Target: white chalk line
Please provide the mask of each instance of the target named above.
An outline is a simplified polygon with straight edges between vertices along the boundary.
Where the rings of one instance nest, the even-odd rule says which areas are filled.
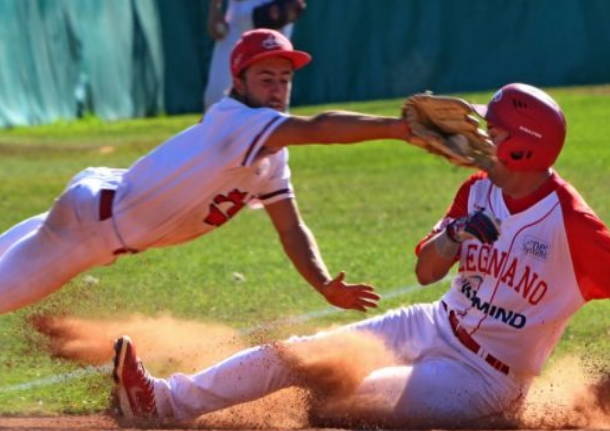
[[[31,389],[35,387],[52,385],[54,384],[63,383],[70,380],[77,379],[100,373],[110,373],[113,369],[113,365],[109,363],[99,366],[90,366],[67,373],[58,375],[54,375],[39,379],[24,383],[0,387],[0,393],[12,392]]]
[[[332,306],[327,308],[282,319],[275,320],[271,322],[253,327],[244,329],[239,332],[242,334],[247,335],[255,332],[269,330],[281,326],[302,323],[312,319],[337,314],[346,310]],[[388,293],[382,295],[383,299],[391,299],[411,292],[423,288],[419,285],[411,285],[405,287],[399,288]]]
[[[48,386],[86,377],[92,375],[111,372],[113,368],[111,362],[100,366],[90,366],[67,373],[50,376],[23,383],[4,386],[0,388],[0,393],[6,393],[33,389],[37,387]],[[309,320],[334,314],[345,311],[336,307],[327,307],[327,308],[299,315],[273,321],[263,325],[243,329],[239,332],[245,335],[259,331],[272,329],[281,326],[305,322]],[[383,299],[390,299],[410,293],[423,288],[419,285],[410,285],[408,286],[396,289],[388,293],[383,294]]]

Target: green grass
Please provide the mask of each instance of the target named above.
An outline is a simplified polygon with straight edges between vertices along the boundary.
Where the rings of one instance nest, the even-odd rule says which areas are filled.
[[[27,316],[40,312],[67,313],[85,317],[105,317],[136,312],[152,316],[169,310],[176,317],[221,322],[241,329],[272,320],[326,308],[326,304],[297,274],[284,255],[264,211],[247,211],[223,228],[206,237],[179,247],[151,251],[119,260],[115,265],[89,271],[100,283],[90,284],[83,275],[43,302],[0,318],[0,414],[98,411],[106,408],[110,379],[104,374],[28,390],[3,392],[1,388],[80,369],[78,365],[51,357],[39,347],[41,339],[27,324]],[[413,247],[443,213],[458,186],[471,171],[455,168],[404,143],[384,141],[346,147],[307,147],[290,149],[293,180],[303,216],[315,234],[331,272],[347,270],[349,280],[372,282],[382,294],[415,283]],[[196,115],[104,123],[92,118],[79,122],[0,131],[0,231],[29,216],[46,210],[74,173],[87,166],[126,167],[158,143],[199,120]],[[557,165],[561,174],[576,186],[602,219],[610,222],[610,200],[606,191],[610,180],[610,148],[606,142],[610,132],[610,91],[608,87],[551,89],[564,108],[570,123],[568,143]],[[575,317],[552,358],[568,353],[582,353],[606,359],[610,357],[610,301],[587,304]],[[437,299],[447,287],[445,283],[382,302],[379,312],[404,304]],[[336,108],[381,114],[395,114],[401,101],[397,100],[332,105]],[[346,312],[315,320],[311,325],[319,326],[357,320],[362,314]],[[310,329],[306,324],[277,331],[276,336]],[[297,108],[296,114],[311,114],[331,106]],[[473,101],[484,102],[490,93],[468,94]],[[235,282],[233,272],[244,274],[246,282]]]

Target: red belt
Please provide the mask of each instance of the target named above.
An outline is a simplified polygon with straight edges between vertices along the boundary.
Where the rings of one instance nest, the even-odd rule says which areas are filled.
[[[99,216],[99,220],[102,221],[108,219],[112,217],[113,202],[116,191],[111,189],[102,189],[100,193]]]
[[[443,306],[446,311],[449,311],[448,319],[453,332],[457,339],[467,348],[477,355],[481,349],[480,344],[470,336],[464,328],[460,326],[460,323],[453,310],[449,310],[445,302],[441,301]],[[491,366],[504,374],[508,375],[510,367],[491,354],[487,354],[483,359]]]
[[[99,220],[103,221],[112,217],[113,213],[113,202],[116,191],[112,189],[103,189],[100,191],[99,214]],[[113,252],[114,255],[118,255],[126,253],[136,253],[139,251],[137,250],[123,247],[118,249]]]

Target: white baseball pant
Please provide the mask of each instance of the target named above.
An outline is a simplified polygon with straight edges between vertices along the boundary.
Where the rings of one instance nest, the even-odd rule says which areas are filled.
[[[0,314],[15,310],[36,302],[58,289],[78,274],[94,266],[109,264],[117,258],[112,252],[122,247],[116,236],[111,219],[99,221],[99,192],[107,185],[105,169],[90,168],[77,175],[54,204],[50,211],[31,218],[22,222],[0,235]]]
[[[382,315],[331,331],[365,331],[376,334],[404,362],[401,366],[372,373],[363,383],[359,391],[366,393],[372,391],[384,392],[393,404],[385,409],[388,415],[387,420],[410,425],[433,423],[438,426],[467,422],[502,412],[520,399],[527,388],[527,382],[520,382],[493,369],[478,356],[464,348],[454,337],[448,324],[446,311],[437,303],[421,304],[394,310]],[[273,347],[259,346],[240,352],[220,363],[193,375],[175,374],[167,379],[154,379],[157,407],[161,417],[173,417],[181,420],[190,419],[209,412],[259,398],[283,388],[297,384],[295,376]],[[287,343],[305,342],[318,337],[325,337],[328,331],[311,336],[290,338]]]

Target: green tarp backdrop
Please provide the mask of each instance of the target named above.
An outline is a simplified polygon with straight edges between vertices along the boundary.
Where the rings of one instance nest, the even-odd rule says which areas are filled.
[[[610,82],[610,0],[308,0],[308,8],[295,27],[293,41],[297,47],[312,52],[314,63],[298,73],[295,81],[293,104],[305,104],[396,97],[427,89],[442,93],[496,88],[506,82],[521,81],[543,86],[583,84]],[[199,111],[213,43],[205,32],[207,0],[0,0],[0,127],[43,123],[78,117],[89,113],[105,119]]]

